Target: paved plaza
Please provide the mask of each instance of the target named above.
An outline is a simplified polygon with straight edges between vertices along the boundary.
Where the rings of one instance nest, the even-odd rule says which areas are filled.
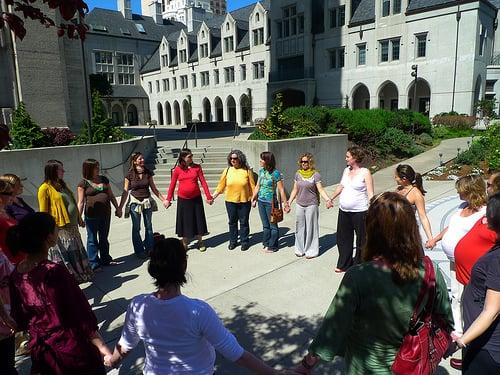
[[[287,369],[299,361],[338,288],[342,276],[333,272],[338,256],[336,245],[336,228],[338,205],[328,211],[322,203],[320,211],[320,257],[310,260],[295,257],[293,252],[295,219],[293,208],[280,225],[280,250],[272,254],[263,253],[261,243],[261,223],[257,210],[253,209],[250,216],[251,234],[251,249],[245,252],[240,251],[239,247],[232,251],[227,250],[228,238],[227,216],[222,195],[213,206],[205,206],[210,233],[206,238],[207,252],[201,253],[195,249],[189,250],[188,273],[188,283],[183,289],[184,295],[202,299],[214,307],[227,326],[246,349],[255,353],[272,365]],[[154,287],[147,271],[147,262],[138,260],[133,254],[131,239],[131,220],[113,218],[110,239],[112,256],[121,263],[97,274],[93,283],[81,285],[98,318],[101,333],[110,347],[114,345],[120,334],[127,305],[135,295],[153,291]],[[427,181],[423,184],[428,191],[427,200],[433,233],[437,234],[446,224],[446,219],[458,204],[453,181]],[[457,147],[465,148],[468,139],[446,140],[437,148],[409,160],[416,170],[426,172],[439,164],[439,152],[443,153],[443,160],[448,160],[456,155]],[[153,217],[154,230],[169,236],[175,236],[175,203],[167,210],[161,208]],[[111,374],[139,374],[144,360],[141,345],[126,359],[120,370],[111,370]],[[393,171],[392,167],[379,171],[374,175],[376,192],[394,189]],[[217,364],[217,374],[245,374],[245,371],[219,357]],[[315,373],[322,374],[342,374],[342,360],[327,364],[323,363]],[[200,140],[201,146],[212,146],[218,143],[228,146],[232,137],[213,140]],[[28,374],[29,360],[19,359],[20,374]],[[443,361],[439,374],[459,374]],[[439,250],[435,250],[432,255],[434,259],[444,259]],[[164,140],[159,143],[167,142],[179,145],[179,140]],[[334,190],[332,185],[326,191]],[[84,241],[86,233],[82,230]]]

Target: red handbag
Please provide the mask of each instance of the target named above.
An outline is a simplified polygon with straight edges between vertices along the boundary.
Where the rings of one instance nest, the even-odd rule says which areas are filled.
[[[391,369],[394,374],[399,375],[428,375],[434,373],[452,341],[450,333],[450,329],[445,321],[433,312],[434,302],[436,291],[436,281],[434,267],[430,258],[424,256],[425,274],[424,279],[410,323],[409,331],[405,334],[404,338]],[[420,310],[425,295],[429,295],[424,309]]]

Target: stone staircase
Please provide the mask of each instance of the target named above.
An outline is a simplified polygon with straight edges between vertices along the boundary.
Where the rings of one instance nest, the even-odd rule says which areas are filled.
[[[205,146],[207,147],[190,148],[193,153],[193,161],[202,165],[204,174],[211,192],[213,192],[219,181],[220,176],[222,172],[227,166],[227,156],[231,149],[230,147],[217,147]],[[179,148],[159,147],[156,154],[154,169],[155,177],[155,183],[162,194],[166,194],[171,181],[171,169],[175,166],[180,150]]]

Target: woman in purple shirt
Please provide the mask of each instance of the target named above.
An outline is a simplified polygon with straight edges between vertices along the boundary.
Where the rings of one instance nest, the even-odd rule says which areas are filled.
[[[17,175],[13,174],[3,174],[0,179],[8,183],[12,186],[13,190],[12,192],[13,196],[12,203],[6,206],[5,210],[7,214],[18,222],[27,215],[35,212],[35,210],[28,205],[21,197],[23,190],[23,185],[21,179]]]

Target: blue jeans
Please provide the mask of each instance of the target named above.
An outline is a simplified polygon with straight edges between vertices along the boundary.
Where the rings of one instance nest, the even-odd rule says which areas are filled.
[[[229,220],[230,244],[236,245],[238,238],[238,220],[240,224],[239,236],[240,235],[241,244],[248,244],[249,240],[249,216],[251,208],[251,202],[237,203],[229,202],[225,202]]]
[[[87,250],[90,266],[94,269],[101,265],[107,265],[112,261],[112,257],[109,254],[109,245],[108,236],[110,228],[110,217],[105,217],[93,218],[85,217],[85,222],[87,233]]]
[[[135,254],[142,254],[145,252],[147,253],[153,249],[153,239],[152,216],[152,208],[142,210],[142,215],[144,219],[145,233],[145,238],[143,243],[140,232],[141,230],[141,214],[135,211],[137,204],[132,203],[130,206],[130,216],[132,220],[132,240]]]
[[[266,202],[258,200],[258,206],[259,212],[263,227],[263,245],[271,250],[276,251],[278,248],[279,231],[277,223],[271,223],[270,218],[272,207],[271,202]]]

